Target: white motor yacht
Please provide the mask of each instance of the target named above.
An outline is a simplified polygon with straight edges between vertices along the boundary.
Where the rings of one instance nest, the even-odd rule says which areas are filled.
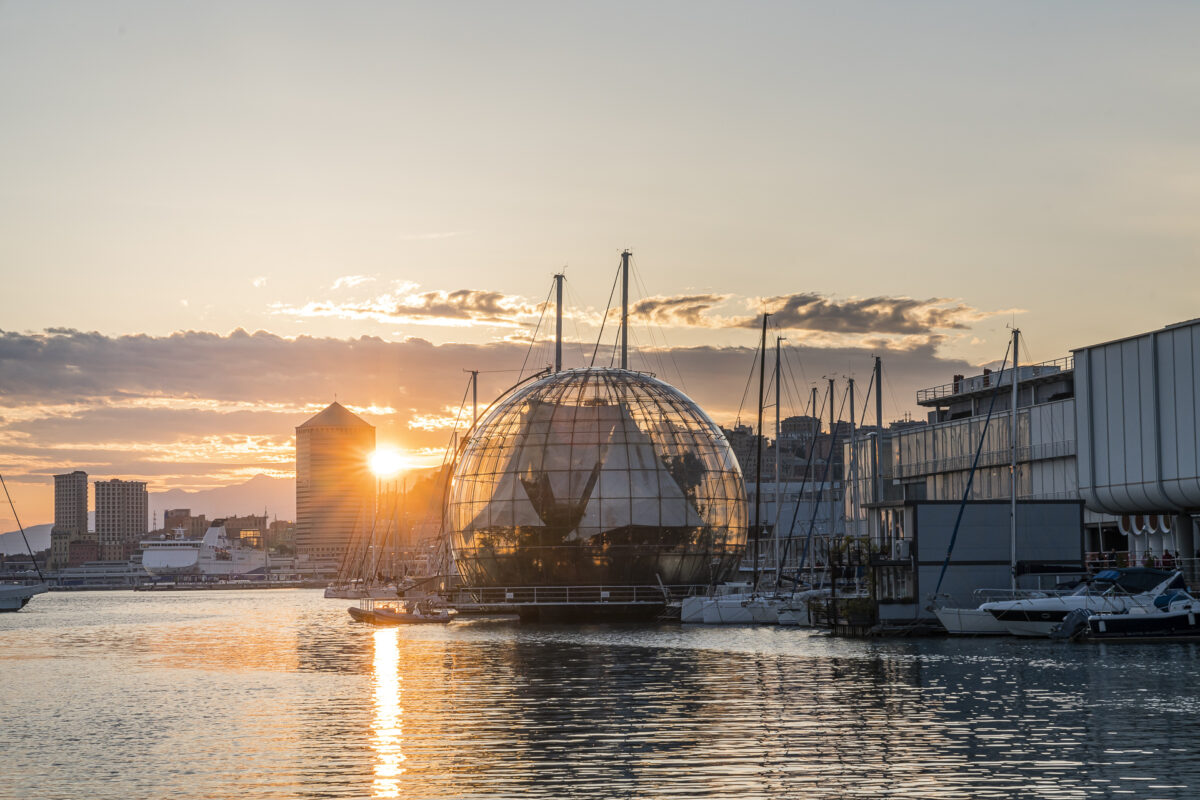
[[[981,608],[963,608],[935,607],[934,612],[940,623],[950,635],[966,635],[970,636],[989,635],[1009,635],[1009,631],[1006,625],[995,617],[988,611]]]
[[[1095,614],[1119,614],[1174,589],[1186,590],[1186,584],[1181,573],[1141,567],[1102,570],[1070,594],[985,603],[979,609],[988,612],[1013,635],[1027,637],[1047,637],[1061,624],[1068,614],[1077,609],[1085,609]]]

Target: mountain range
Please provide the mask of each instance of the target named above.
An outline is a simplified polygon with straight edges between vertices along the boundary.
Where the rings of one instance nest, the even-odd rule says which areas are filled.
[[[152,527],[156,518],[161,525],[165,509],[188,508],[193,515],[204,514],[210,519],[232,516],[241,516],[265,512],[273,519],[295,520],[295,480],[291,478],[274,478],[264,475],[257,475],[245,483],[191,492],[177,489],[150,493],[149,502]]]

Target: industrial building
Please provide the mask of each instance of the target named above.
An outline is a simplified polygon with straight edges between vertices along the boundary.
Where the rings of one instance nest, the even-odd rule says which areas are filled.
[[[881,616],[919,617],[932,589],[930,576],[941,571],[956,516],[944,513],[962,500],[975,464],[967,508],[941,592],[966,605],[970,589],[1010,583],[1009,500],[1011,496],[1012,425],[1016,425],[1017,566],[1024,586],[1039,580],[1039,565],[1093,567],[1106,563],[1162,563],[1164,552],[1195,581],[1200,507],[1200,319],[1074,351],[1072,356],[1016,369],[1016,413],[1012,408],[1014,369],[953,378],[951,383],[918,392],[917,403],[929,409],[929,425],[865,437],[856,444],[857,484],[847,495],[848,530],[869,544],[870,562]]]

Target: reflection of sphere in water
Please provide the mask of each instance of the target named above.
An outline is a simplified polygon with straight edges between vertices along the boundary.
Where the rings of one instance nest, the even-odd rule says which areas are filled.
[[[486,414],[463,449],[455,470],[449,496],[448,515],[457,564],[468,586],[560,586],[705,584],[723,579],[743,556],[747,534],[745,488],[738,464],[722,432],[693,401],[674,388],[648,375],[620,369],[580,369],[558,372],[515,391]]]

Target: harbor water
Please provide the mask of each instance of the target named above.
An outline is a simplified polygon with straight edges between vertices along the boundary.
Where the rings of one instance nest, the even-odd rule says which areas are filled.
[[[325,600],[317,590],[186,593],[61,593],[38,596],[23,612],[0,615],[0,798],[268,798],[317,797],[475,798],[718,798],[1192,798],[1200,796],[1200,646],[1182,643],[1095,645],[1005,639],[841,640],[797,629],[667,626],[523,626],[501,619],[473,619],[447,625],[378,629],[351,622],[342,601]]]

